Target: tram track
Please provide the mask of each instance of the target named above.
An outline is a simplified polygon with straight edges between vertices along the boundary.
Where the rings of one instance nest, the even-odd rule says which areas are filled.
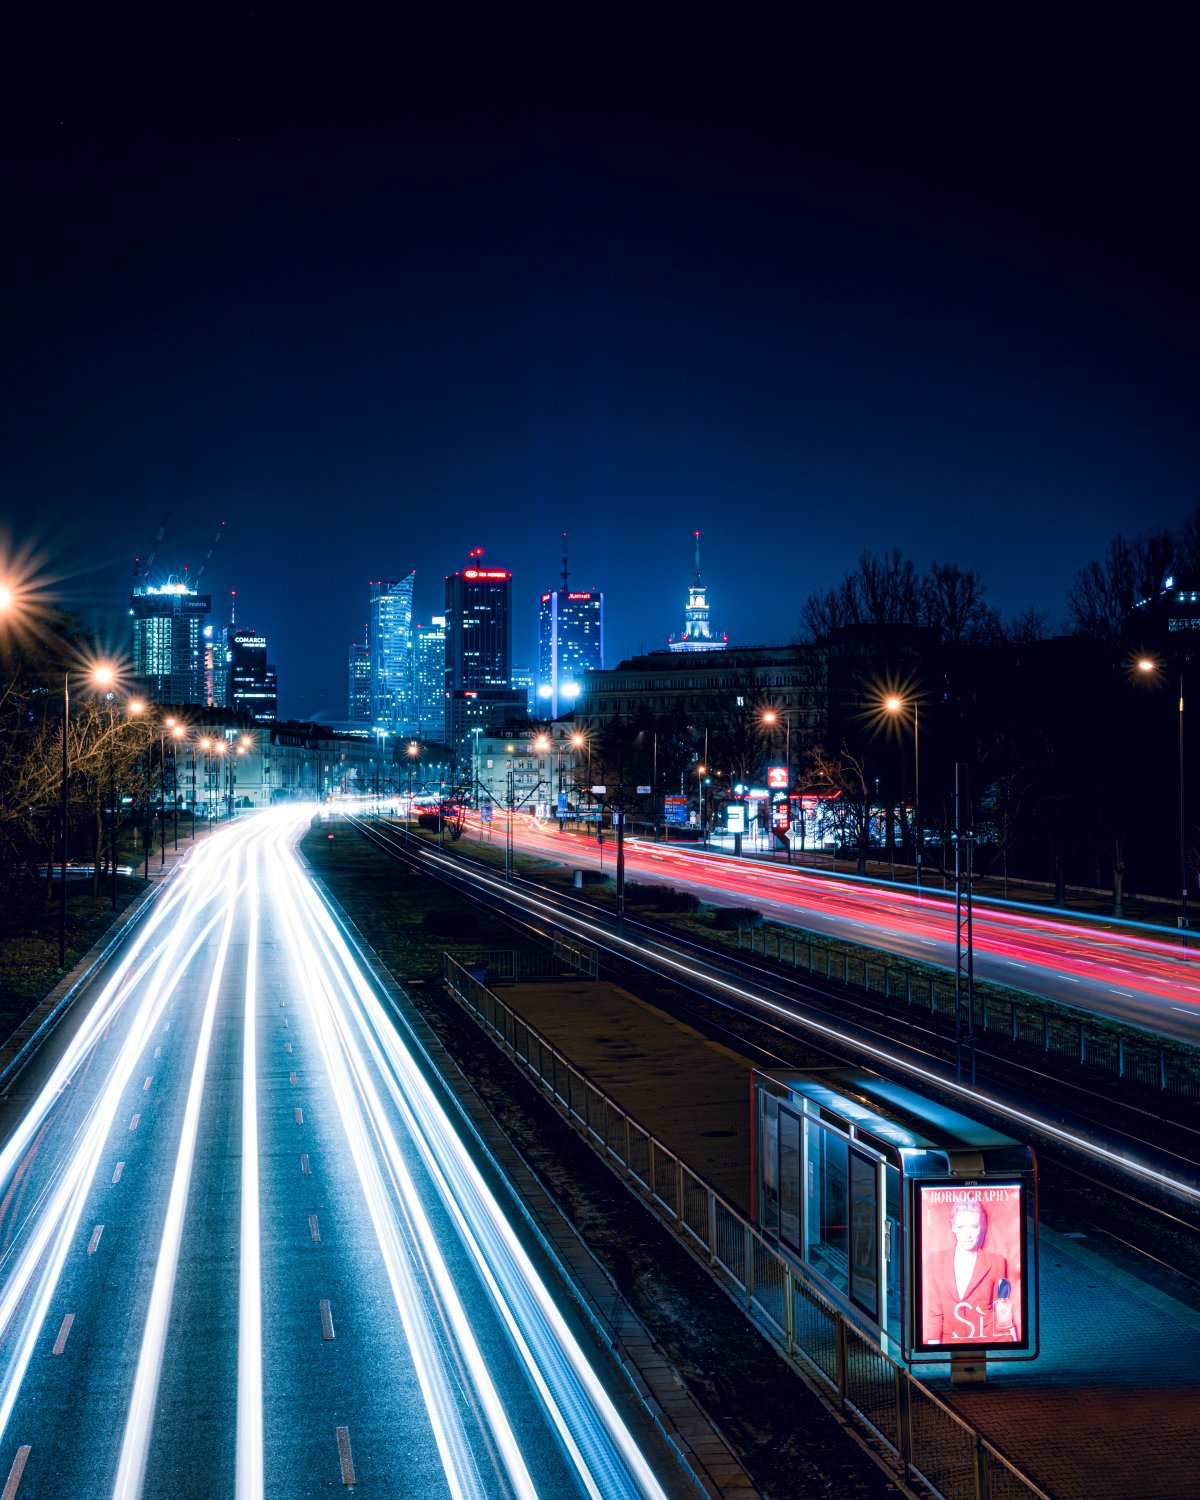
[[[976,1048],[978,1090],[968,1091],[943,1072],[953,1060],[953,1042],[918,1018],[878,1012],[864,1000],[744,959],[642,919],[626,917],[618,934],[614,918],[593,904],[520,877],[506,883],[488,866],[422,845],[416,852],[379,827],[356,819],[355,826],[380,850],[433,876],[465,898],[494,911],[499,904],[507,921],[541,942],[551,942],[555,926],[564,925],[598,946],[613,976],[655,987],[654,1003],[765,1068],[811,1069],[814,1048],[837,1062],[873,1067],[911,1085],[915,1073],[953,1108],[967,1108],[1011,1134],[1014,1111],[1035,1135],[1044,1178],[1072,1223],[1080,1223],[1187,1282],[1200,1298],[1200,1132],[1185,1119],[1165,1119],[1140,1105],[999,1054]],[[1042,1212],[1048,1221],[1056,1206],[1047,1198]],[[999,1114],[991,1107],[1000,1097],[1010,1102]]]

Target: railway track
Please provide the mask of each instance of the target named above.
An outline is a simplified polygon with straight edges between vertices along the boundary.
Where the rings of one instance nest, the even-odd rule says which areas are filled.
[[[1169,1118],[1143,1101],[1049,1072],[1040,1063],[976,1047],[976,1085],[961,1083],[954,1075],[954,1041],[921,1014],[899,1015],[826,983],[707,945],[655,923],[626,916],[618,931],[615,917],[591,903],[518,876],[507,882],[486,865],[421,844],[408,845],[387,830],[356,819],[355,826],[373,846],[453,888],[459,896],[501,913],[515,928],[544,944],[562,927],[596,945],[610,974],[682,1020],[765,1067],[812,1068],[814,1050],[836,1063],[860,1064],[931,1092],[953,1107],[1034,1142],[1042,1165],[1042,1217],[1049,1224],[1061,1219],[1068,1233],[1098,1235],[1174,1279],[1177,1291],[1200,1307],[1200,1135],[1184,1104]]]

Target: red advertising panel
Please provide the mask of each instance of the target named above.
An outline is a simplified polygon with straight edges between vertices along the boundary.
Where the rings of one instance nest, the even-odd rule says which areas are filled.
[[[975,1184],[918,1181],[915,1185],[914,1215],[916,1228],[914,1351],[929,1353],[939,1349],[980,1351],[1021,1349],[1029,1347],[1028,1279],[1023,1262],[1027,1188],[1018,1182]]]
[[[772,806],[772,827],[778,831],[784,832],[790,827],[790,812],[787,800],[781,800]]]
[[[788,767],[784,766],[767,766],[767,784],[769,790],[786,790],[789,785]]]

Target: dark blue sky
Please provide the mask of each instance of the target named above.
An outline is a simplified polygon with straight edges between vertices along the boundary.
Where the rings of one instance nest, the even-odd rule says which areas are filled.
[[[207,95],[172,109],[168,78],[149,114],[78,79],[31,97],[3,149],[5,201],[16,209],[2,254],[5,337],[0,355],[0,515],[14,541],[39,546],[76,606],[110,637],[120,630],[133,564],[171,513],[159,563],[199,569],[219,521],[226,533],[201,582],[218,599],[237,589],[240,620],[268,633],[288,716],[344,716],[346,647],[365,621],[367,579],[417,570],[417,615],[441,612],[442,580],[476,544],[516,574],[518,660],[534,663],[537,594],[558,577],[561,531],[569,532],[573,581],[606,590],[608,662],[678,631],[697,527],[717,623],[737,643],[792,639],[805,595],[836,581],[862,550],[899,546],[920,567],[949,559],[980,570],[1002,615],[1034,605],[1060,626],[1070,579],[1117,532],[1178,523],[1197,503],[1195,242],[1170,79],[1131,98],[1050,73],[1019,102],[991,79],[960,79],[952,112],[918,88],[864,94],[836,123],[741,72],[736,89],[663,91],[647,70],[629,91],[559,88],[538,102],[468,88],[454,100],[413,83],[371,103],[259,86],[246,59],[234,106]]]

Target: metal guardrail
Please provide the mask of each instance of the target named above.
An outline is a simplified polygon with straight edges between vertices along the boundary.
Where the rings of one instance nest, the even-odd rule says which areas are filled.
[[[561,978],[572,973],[592,980],[598,977],[598,948],[570,935],[556,933],[552,952],[541,949],[492,949],[466,950],[458,960],[471,972],[497,982],[515,983]]]
[[[1040,998],[1009,987],[1007,995],[990,995],[985,987],[977,986],[976,1019],[979,1030],[1108,1076],[1130,1080],[1191,1100],[1200,1100],[1200,1051],[1183,1042],[1166,1043],[1153,1036],[1059,1004],[1048,1004]],[[775,925],[757,930],[751,927],[738,929],[738,946],[770,960],[864,994],[921,1009],[953,1026],[955,1007],[953,977],[914,976],[910,968],[894,966],[861,950],[858,954]]]
[[[444,979],[461,1004],[531,1077],[590,1144],[619,1171],[717,1279],[739,1296],[755,1324],[818,1384],[846,1418],[862,1428],[880,1445],[903,1481],[920,1480],[946,1500],[1042,1500],[1051,1498],[922,1384],[859,1331],[772,1244],[673,1153],[597,1087],[555,1047],[452,956],[444,954]]]

